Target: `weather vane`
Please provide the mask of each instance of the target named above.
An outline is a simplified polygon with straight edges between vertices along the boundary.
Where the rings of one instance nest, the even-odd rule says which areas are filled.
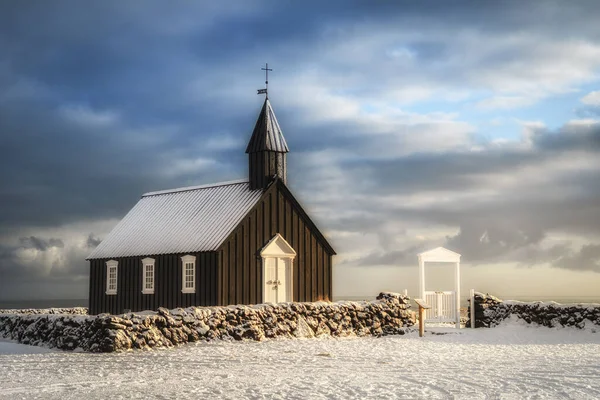
[[[268,62],[267,64],[266,62],[265,67],[260,69],[265,71],[265,82],[266,88],[264,89],[259,89],[257,92],[257,94],[265,94],[267,98],[268,96],[268,72],[273,70],[269,68],[268,67]]]

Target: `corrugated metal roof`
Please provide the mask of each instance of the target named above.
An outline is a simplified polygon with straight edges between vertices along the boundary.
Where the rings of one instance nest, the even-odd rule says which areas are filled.
[[[257,120],[253,133],[246,150],[246,153],[252,153],[267,150],[279,152],[290,152],[269,100],[267,97]]]
[[[262,190],[249,190],[248,181],[234,181],[207,185],[146,193],[130,211],[88,257],[90,259],[206,251],[215,251],[247,213],[259,200],[263,192]]]

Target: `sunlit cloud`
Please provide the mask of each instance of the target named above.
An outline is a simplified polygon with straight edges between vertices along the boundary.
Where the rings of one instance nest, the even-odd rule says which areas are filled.
[[[583,104],[595,106],[600,106],[600,91],[593,91],[583,96],[580,100]]]

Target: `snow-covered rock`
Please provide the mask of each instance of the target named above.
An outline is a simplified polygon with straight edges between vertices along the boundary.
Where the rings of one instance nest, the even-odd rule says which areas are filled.
[[[347,302],[287,303],[247,306],[243,305],[222,307],[194,307],[170,310],[161,307],[155,312],[130,313],[121,315],[102,314],[97,316],[46,314],[0,314],[0,336],[28,344],[39,345],[67,350],[77,349],[93,352],[107,352],[175,346],[180,344],[202,340],[262,340],[266,338],[291,337],[310,337],[326,335],[341,337],[354,335],[358,336],[404,334],[415,322],[414,312],[410,311],[410,298],[394,293],[381,293],[374,302]]]
[[[72,307],[70,308],[57,308],[35,309],[30,308],[24,309],[0,309],[0,314],[61,314],[84,315],[88,315],[88,307]]]
[[[527,322],[548,327],[563,327],[570,326],[582,329],[587,326],[600,327],[600,304],[588,304],[584,303],[574,304],[561,304],[554,302],[523,302],[510,300],[504,301],[492,295],[476,292],[474,300],[475,314],[475,327],[496,327],[504,320],[514,316]],[[470,311],[471,304],[469,305],[469,317]],[[466,326],[470,326],[469,320]]]
[[[298,315],[296,323],[296,327],[294,331],[293,332],[294,336],[298,338],[312,338],[315,336],[315,332],[313,330],[302,316]]]

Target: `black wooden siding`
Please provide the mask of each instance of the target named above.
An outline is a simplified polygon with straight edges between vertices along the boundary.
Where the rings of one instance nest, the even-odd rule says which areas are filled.
[[[217,294],[217,271],[218,259],[216,252],[176,254],[149,256],[112,258],[118,262],[117,295],[106,295],[106,262],[110,259],[98,259],[90,260],[90,277],[89,310],[90,314],[98,314],[102,313],[119,314],[128,309],[132,311],[155,310],[160,307],[173,308],[180,307],[217,305],[218,301]],[[196,293],[182,293],[182,264],[181,257],[189,254],[196,256]],[[147,257],[155,258],[155,289],[154,294],[142,294],[143,277],[143,269],[141,260]]]
[[[334,251],[286,187],[280,180],[276,180],[265,192],[261,198],[229,236],[217,251],[193,253],[112,258],[118,261],[117,295],[106,295],[106,259],[90,259],[90,281],[89,304],[90,314],[108,313],[119,314],[125,311],[155,310],[160,307],[173,308],[179,307],[262,303],[262,259],[259,252],[277,232],[293,247],[297,254],[293,264],[293,301],[332,300],[332,258]],[[181,257],[188,254],[196,256],[196,293],[189,294],[182,293],[182,264]],[[142,294],[143,275],[142,258],[151,257],[155,259],[155,294]]]
[[[251,190],[266,188],[276,175],[285,182],[287,173],[286,154],[284,153],[272,151],[263,151],[257,152],[249,153],[249,184]]]
[[[218,299],[220,305],[239,304],[258,304],[262,302],[262,261],[259,252],[276,233],[280,233],[297,253],[293,266],[293,301],[305,301],[332,300],[332,255],[336,254],[284,185],[277,181],[264,193],[263,197],[236,228],[219,249]]]

